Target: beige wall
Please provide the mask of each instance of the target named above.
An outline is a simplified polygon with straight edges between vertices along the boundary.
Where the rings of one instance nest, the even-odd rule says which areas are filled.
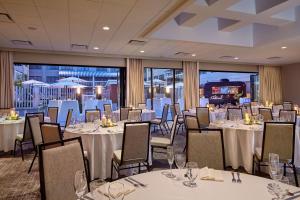
[[[297,104],[300,105],[300,63],[296,63],[298,64],[294,64],[282,66],[281,70],[282,74],[283,94],[283,100],[286,101],[292,101]]]

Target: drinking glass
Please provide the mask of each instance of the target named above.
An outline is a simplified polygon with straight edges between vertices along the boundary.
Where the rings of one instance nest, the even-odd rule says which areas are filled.
[[[112,200],[123,200],[124,196],[124,184],[119,182],[112,182],[111,184],[110,182],[108,189],[109,199]]]
[[[87,191],[87,182],[86,175],[84,170],[80,170],[76,171],[74,178],[74,185],[75,193],[77,196],[79,200]]]
[[[198,164],[195,162],[187,162],[186,167],[187,168],[187,172],[185,176],[188,178],[188,181],[184,181],[183,184],[188,187],[195,187],[198,185],[195,182],[195,180],[198,176]]]
[[[168,174],[167,175],[168,178],[174,178],[175,176],[172,172],[172,166],[174,162],[174,150],[173,146],[168,146],[167,149],[167,156],[168,162],[170,166],[170,173]]]
[[[180,176],[181,170],[182,169],[185,167],[186,161],[186,155],[182,153],[178,153],[180,154],[176,154],[175,157],[175,163],[179,170],[179,174],[177,178],[179,179],[177,180],[180,180]]]

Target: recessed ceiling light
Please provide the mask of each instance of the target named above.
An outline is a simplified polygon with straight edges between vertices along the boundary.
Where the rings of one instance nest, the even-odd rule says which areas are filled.
[[[234,57],[235,61],[236,60],[240,59],[238,57]]]
[[[140,53],[144,53],[146,51],[142,50],[141,49]]]
[[[106,30],[110,30],[110,27],[106,26],[103,26],[102,29],[108,31]]]
[[[96,46],[92,48],[95,50],[98,50],[100,48]]]
[[[282,46],[281,49],[286,49],[287,47],[286,46]]]
[[[193,57],[197,56],[195,55],[197,54],[192,54]]]

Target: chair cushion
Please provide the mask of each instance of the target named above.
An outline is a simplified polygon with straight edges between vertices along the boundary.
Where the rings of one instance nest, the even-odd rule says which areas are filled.
[[[258,159],[261,160],[261,156],[262,148],[255,148],[255,154]]]
[[[121,160],[122,150],[117,150],[113,152],[113,157],[114,161],[118,162],[116,163],[121,163]]]
[[[17,134],[16,139],[16,140],[21,141],[23,140],[23,134]]]
[[[161,119],[153,119],[152,121],[151,119],[151,124],[160,124],[161,123]]]
[[[172,144],[171,143],[171,142],[169,138],[157,137],[152,137],[151,141],[150,142],[152,146],[166,147]]]

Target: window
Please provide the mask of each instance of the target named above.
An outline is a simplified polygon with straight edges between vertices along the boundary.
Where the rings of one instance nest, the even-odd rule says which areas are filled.
[[[144,87],[145,99],[148,109],[154,109],[157,117],[161,117],[164,105],[167,104],[179,103],[182,110],[184,105],[183,100],[183,70],[179,69],[144,68]],[[171,117],[169,112],[169,118]]]
[[[22,115],[27,112],[46,111],[48,104],[50,100],[78,100],[80,112],[84,111],[85,104],[88,100],[97,98],[106,101],[110,101],[114,110],[115,110],[124,105],[124,87],[125,69],[115,67],[100,67],[78,66],[48,65],[24,64],[14,64],[15,74],[15,106],[17,111]],[[80,87],[80,96],[77,95],[79,89]],[[102,95],[97,95],[98,91]]]
[[[258,73],[252,72],[230,72],[208,71],[200,71],[200,82],[199,80],[200,85],[199,89],[200,97],[200,105],[204,107],[207,103],[216,104],[225,104],[229,103],[233,104],[240,103],[246,103],[252,101],[258,101],[258,96],[259,82]]]

